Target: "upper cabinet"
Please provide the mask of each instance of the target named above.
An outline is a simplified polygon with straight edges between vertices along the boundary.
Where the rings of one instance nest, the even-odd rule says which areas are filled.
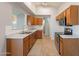
[[[78,25],[78,14],[79,10],[78,12],[79,7],[75,5],[72,5],[63,12],[56,17],[57,22],[58,21],[62,19],[64,17],[66,17],[66,25]]]
[[[42,25],[43,20],[41,19],[43,18],[37,18],[36,21],[36,25]]]
[[[66,11],[66,24],[68,25],[72,25],[70,24],[74,25],[78,25],[78,6],[70,6]]]
[[[30,22],[30,25],[42,25],[43,21],[43,19],[41,18],[39,18],[29,15],[27,17],[27,24],[29,25]]]
[[[33,25],[34,23],[34,17],[30,15],[28,15],[27,18],[27,24],[29,25]]]
[[[56,17],[57,22],[59,19],[60,21],[60,16],[59,15],[57,16]]]
[[[57,16],[56,19],[58,21],[62,19],[64,16],[65,18],[65,12],[63,12]]]

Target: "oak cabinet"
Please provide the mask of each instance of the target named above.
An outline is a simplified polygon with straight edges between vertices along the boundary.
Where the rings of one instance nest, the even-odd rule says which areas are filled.
[[[13,38],[7,38],[6,43],[6,50],[7,54],[5,55],[10,56],[27,56],[27,54],[28,54],[30,50],[33,46],[37,39],[36,37],[37,33],[37,31],[29,35],[22,39],[18,39],[17,37],[17,39]]]
[[[29,35],[30,39],[30,50],[34,44],[36,40],[35,35],[35,31],[33,34]]]
[[[63,55],[63,40],[60,36],[60,42],[59,53],[61,55]]]
[[[7,56],[10,56],[11,54],[11,40],[9,39],[7,40],[6,41],[6,46],[7,44],[6,49],[7,53],[6,51]]]
[[[70,9],[69,7],[66,11],[66,25],[71,24],[70,13]]]
[[[62,12],[60,15],[60,21],[64,16],[65,18],[65,12]]]
[[[59,47],[60,41],[59,40],[59,36],[56,32],[55,34],[55,43],[56,49],[58,52],[59,54]]]
[[[70,6],[66,11],[66,24],[69,25],[78,25],[78,6]]]
[[[74,38],[76,37],[72,38],[73,37],[70,38],[69,36],[67,37],[64,36],[64,37],[61,35],[60,34],[58,38],[56,34],[57,34],[56,32],[55,37],[55,45],[58,52],[61,56],[79,56],[79,38]],[[72,34],[72,36],[73,36],[73,35]],[[69,38],[68,39],[68,37],[69,37]]]
[[[78,18],[79,12],[79,6],[75,5],[72,5],[66,9],[64,10],[66,11],[64,11],[57,16],[56,15],[56,20],[58,20],[58,21],[62,20],[63,17],[66,17],[66,25],[78,25],[79,23],[78,22],[79,16]]]
[[[59,21],[64,17],[65,17],[65,11],[61,13],[57,16],[56,15],[56,20]]]
[[[43,21],[43,19],[42,18],[38,18],[31,15],[28,15],[27,18],[27,24],[31,23],[29,24],[34,25],[42,25]]]
[[[42,25],[43,20],[41,19],[43,18],[37,18],[37,25]]]
[[[31,15],[27,15],[27,22],[28,26],[30,22],[31,25],[34,25],[34,17]]]
[[[38,30],[36,34],[36,36],[38,39],[42,39],[42,30]]]
[[[60,49],[59,54],[62,56],[79,56],[79,39],[77,38],[66,38],[60,37]]]
[[[6,52],[11,53],[6,55],[8,56],[22,56],[23,54],[23,43],[21,39],[18,39],[8,38],[6,42]]]
[[[23,54],[25,57],[28,53],[30,49],[30,43],[29,45],[30,41],[30,37],[28,36],[24,38],[23,41]]]
[[[59,21],[60,19],[60,15],[58,15],[57,17],[56,15],[56,20]]]
[[[41,19],[43,18],[40,18],[34,17],[34,25],[42,25],[43,20]]]

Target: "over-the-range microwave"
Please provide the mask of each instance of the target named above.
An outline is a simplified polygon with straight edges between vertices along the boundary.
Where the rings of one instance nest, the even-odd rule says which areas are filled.
[[[66,26],[66,17],[64,17],[59,20],[59,25],[62,26]]]

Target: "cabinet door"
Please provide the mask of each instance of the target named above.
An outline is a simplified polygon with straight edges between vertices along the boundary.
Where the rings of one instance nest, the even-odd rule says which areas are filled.
[[[56,33],[55,36],[55,45],[58,52],[59,54],[59,42],[60,44],[59,40],[59,37]]]
[[[33,17],[32,25],[35,25],[36,23],[36,17]]]
[[[57,46],[57,42],[56,39],[57,41],[57,36],[55,32],[55,46]]]
[[[71,11],[70,9],[71,17],[71,21],[73,25],[78,25],[78,6],[72,6],[70,7]]]
[[[27,20],[26,18],[27,22],[28,26],[30,22],[31,24],[31,16],[29,15],[27,15]]]
[[[66,11],[66,24],[69,25],[78,25],[78,6],[70,6]]]
[[[14,39],[10,38],[11,39],[7,39],[7,47],[6,45],[8,54],[6,55],[13,56],[23,56],[23,41],[18,39]],[[9,55],[9,53],[10,53],[10,54]]]
[[[35,18],[36,17],[32,16],[31,23],[31,25],[35,25]]]
[[[33,45],[36,41],[36,32],[35,32],[32,34],[33,38]]]
[[[34,17],[30,15],[28,15],[27,18],[27,24],[30,23],[32,25],[34,25]]]
[[[34,36],[36,35],[33,33],[32,33],[31,37],[32,35],[32,46],[34,44],[35,40]]]
[[[62,19],[64,17],[64,13],[63,11],[60,15],[60,19]]]
[[[42,25],[42,18],[38,18],[38,25]]]
[[[38,30],[37,33],[37,39],[42,39],[42,30]]]
[[[7,39],[6,42],[6,54],[7,56],[11,56],[12,52],[11,40],[12,39]]]
[[[59,20],[59,16],[60,15],[56,16],[56,20],[58,21]]]
[[[37,25],[37,18],[35,16],[34,21],[34,25]]]
[[[35,25],[42,25],[43,20],[41,19],[43,18],[35,18]]]
[[[70,9],[69,7],[66,11],[66,24],[69,25],[72,23],[72,22],[70,18]]]
[[[30,50],[32,47],[32,42],[33,44],[32,38],[33,40],[32,35],[28,35],[30,36]]]
[[[23,39],[23,54],[25,57],[28,53],[30,48],[30,44],[28,43],[30,43],[29,38],[29,36]]]
[[[63,40],[60,36],[60,55],[63,55]]]

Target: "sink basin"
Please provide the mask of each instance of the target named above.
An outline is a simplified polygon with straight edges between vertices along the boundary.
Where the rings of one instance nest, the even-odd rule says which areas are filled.
[[[22,32],[19,34],[30,34],[32,32]]]
[[[30,28],[29,29],[29,30],[33,30],[37,29],[32,27]]]

